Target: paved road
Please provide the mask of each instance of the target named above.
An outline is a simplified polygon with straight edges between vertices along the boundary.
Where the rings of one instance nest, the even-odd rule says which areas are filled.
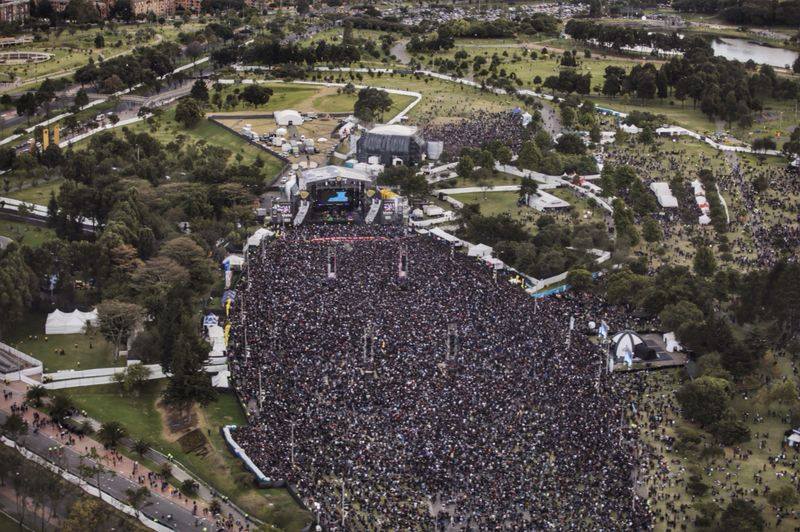
[[[213,530],[213,523],[201,516],[196,517],[188,510],[153,491],[146,506],[140,510],[143,514],[160,523],[176,530],[201,530],[205,527]],[[100,476],[100,486],[103,491],[124,503],[127,499],[126,489],[138,489],[139,484],[121,476],[105,473]],[[17,443],[42,457],[49,457],[48,449],[55,446],[62,447],[61,442],[39,433],[30,433],[19,438]],[[63,459],[58,459],[57,465],[78,476],[81,463],[81,456],[66,445]],[[0,423],[5,422],[8,415],[0,410]],[[84,464],[92,466],[96,465],[90,459],[84,459]],[[96,479],[90,479],[89,484],[96,486]]]

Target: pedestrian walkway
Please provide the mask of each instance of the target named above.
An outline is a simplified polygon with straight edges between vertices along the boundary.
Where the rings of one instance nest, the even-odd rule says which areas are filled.
[[[150,490],[151,496],[140,512],[154,521],[179,530],[207,529],[218,524],[208,511],[208,504],[213,497],[209,490],[202,487],[197,499],[189,499],[164,481],[161,476],[138,463],[114,451],[104,449],[102,445],[90,437],[75,435],[53,423],[46,414],[30,407],[22,407],[27,388],[20,381],[2,386],[3,395],[0,401],[0,422],[4,422],[12,411],[17,411],[29,425],[28,434],[17,438],[18,444],[58,467],[80,478],[85,477],[82,470],[86,466],[101,466],[106,472],[99,474],[100,489],[118,501],[127,504],[127,489],[135,490],[143,486]],[[246,529],[244,517],[231,512],[229,522],[238,530],[241,524]],[[191,477],[184,471],[172,464],[172,476],[180,481]],[[154,452],[145,455],[158,465],[168,460],[164,457]],[[86,477],[86,481],[93,486],[97,486],[97,479]],[[228,513],[224,507],[222,516],[228,517]],[[91,455],[99,457],[94,460]]]

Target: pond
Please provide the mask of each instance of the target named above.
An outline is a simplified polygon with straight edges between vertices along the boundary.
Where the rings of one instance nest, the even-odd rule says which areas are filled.
[[[738,38],[717,38],[712,43],[712,47],[716,55],[724,57],[730,60],[737,60],[742,62],[746,62],[751,59],[758,64],[766,64],[781,68],[790,67],[799,55],[796,51],[766,46]]]

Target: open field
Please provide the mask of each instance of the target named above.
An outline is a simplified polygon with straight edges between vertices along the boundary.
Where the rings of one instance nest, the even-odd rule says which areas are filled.
[[[238,95],[246,85],[223,86],[219,92],[222,106],[212,104],[212,108],[216,111],[248,111],[271,112],[286,109],[295,109],[302,112],[336,113],[351,112],[357,99],[357,94],[348,94],[339,92],[336,87],[330,87],[275,82],[264,84],[274,91],[268,103],[264,105],[256,106],[237,98],[235,105],[229,105],[225,103],[229,95]],[[391,94],[393,105],[387,113],[386,117],[394,116],[412,101],[413,97]],[[212,101],[217,91],[211,90]]]
[[[113,353],[113,346],[103,338],[99,332],[91,332],[87,334],[45,335],[46,314],[31,313],[2,341],[42,361],[46,372],[62,370],[81,370],[124,365],[124,359],[114,360]],[[63,348],[65,355],[59,354]]]
[[[194,129],[186,129],[174,120],[175,108],[171,107],[164,112],[162,116],[128,126],[133,131],[150,133],[161,143],[168,144],[180,137],[186,141],[200,146],[209,144],[222,147],[230,151],[228,162],[232,163],[240,155],[242,164],[251,164],[258,156],[265,163],[262,171],[266,179],[271,179],[280,171],[282,164],[278,159],[248,142],[244,139],[230,132],[208,120],[203,120]],[[119,135],[119,129],[115,130]]]
[[[0,219],[0,236],[4,236],[10,238],[20,244],[23,244],[35,248],[47,241],[55,238],[55,232],[51,229],[22,222]]]
[[[161,411],[157,404],[165,382],[153,381],[148,383],[138,396],[121,396],[118,387],[114,385],[88,387],[71,390],[68,395],[90,416],[99,420],[116,420],[125,426],[132,438],[143,438],[161,452],[170,453],[180,462],[250,513],[281,530],[299,531],[306,522],[307,516],[296,504],[286,490],[278,489],[261,490],[252,487],[240,479],[243,470],[240,462],[229,453],[219,432],[221,426],[227,424],[244,424],[246,419],[234,396],[230,394],[221,394],[216,402],[205,408],[198,409],[198,419],[200,427],[209,439],[212,449],[205,457],[184,453],[178,444],[166,438]]]
[[[50,199],[51,192],[58,195],[62,182],[62,179],[54,179],[34,186],[30,186],[22,189],[10,191],[4,196],[39,205],[46,205]],[[14,179],[16,176],[12,173],[9,178]]]

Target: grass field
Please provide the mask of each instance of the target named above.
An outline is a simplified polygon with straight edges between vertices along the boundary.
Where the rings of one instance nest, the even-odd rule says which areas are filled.
[[[115,385],[89,387],[71,390],[69,395],[81,409],[87,410],[88,415],[99,420],[117,420],[126,428],[132,437],[145,439],[155,448],[166,453],[170,453],[180,462],[250,513],[279,530],[299,531],[307,521],[307,516],[296,504],[286,490],[278,489],[260,490],[237,483],[236,478],[242,471],[241,463],[229,453],[219,432],[220,427],[227,424],[245,424],[246,419],[234,396],[230,394],[221,394],[215,403],[199,410],[199,421],[213,447],[213,452],[204,457],[183,453],[178,444],[166,440],[162,428],[162,417],[156,405],[164,385],[163,381],[153,381],[147,384],[138,397],[122,396]]]
[[[336,87],[330,87],[283,83],[276,82],[265,84],[274,91],[267,105],[256,106],[240,100],[234,105],[212,106],[214,111],[251,111],[272,112],[285,109],[295,109],[302,112],[338,112],[352,112],[357,98],[357,94],[347,94],[338,92]],[[393,103],[385,117],[393,117],[413,101],[413,97],[393,94],[389,96]],[[220,92],[220,96],[223,104],[229,94],[239,93],[246,86],[240,85],[224,86]],[[216,91],[211,91],[212,96]]]
[[[20,244],[27,245],[33,248],[37,247],[47,241],[55,238],[55,234],[53,230],[48,228],[21,222],[0,219],[0,236],[4,236],[10,238]]]
[[[46,315],[31,313],[2,341],[42,361],[46,372],[62,370],[82,370],[96,368],[119,366],[124,364],[124,359],[114,360],[113,353],[113,346],[104,339],[100,333],[94,332],[87,334],[45,335],[45,327]],[[65,355],[60,354],[61,349],[65,350]]]
[[[62,183],[62,179],[53,179],[44,183],[34,186],[30,186],[21,190],[11,191],[4,195],[11,198],[40,205],[47,205],[50,199],[51,192],[58,194]]]
[[[187,141],[199,145],[210,144],[222,147],[232,152],[227,162],[231,163],[236,160],[237,155],[241,155],[241,163],[250,164],[259,156],[265,163],[262,171],[268,181],[281,170],[282,163],[275,157],[209,120],[203,120],[194,129],[186,129],[174,120],[175,108],[173,107],[166,110],[162,116],[148,121],[138,122],[127,127],[134,131],[147,131],[163,144],[168,144],[181,135],[185,136]]]

